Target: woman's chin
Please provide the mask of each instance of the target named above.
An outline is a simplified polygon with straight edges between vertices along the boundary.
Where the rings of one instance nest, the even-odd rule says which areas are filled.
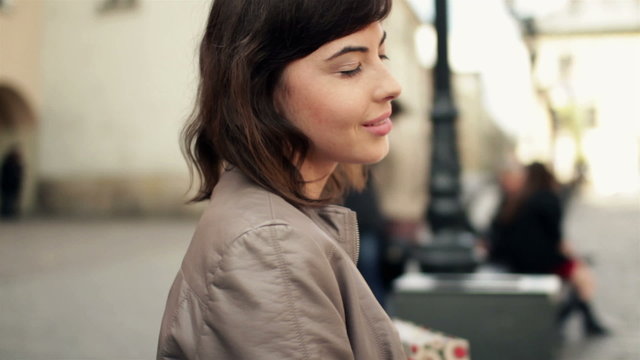
[[[376,155],[369,164],[373,164],[377,163],[381,161],[388,155],[389,151],[389,143],[385,136],[385,140],[383,144],[381,144]]]
[[[375,164],[383,160],[387,155],[389,151],[389,148],[387,143],[387,146],[382,146],[374,151],[372,151],[365,156],[364,156],[358,161],[356,162],[365,165],[370,165]]]

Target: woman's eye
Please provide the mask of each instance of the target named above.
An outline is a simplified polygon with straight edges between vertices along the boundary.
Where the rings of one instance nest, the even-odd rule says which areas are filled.
[[[340,71],[340,75],[341,74],[347,77],[351,77],[357,75],[362,69],[361,65],[359,65],[354,69],[350,70]]]
[[[389,57],[386,55],[382,54],[378,56],[380,57],[379,58],[382,60],[389,60]]]

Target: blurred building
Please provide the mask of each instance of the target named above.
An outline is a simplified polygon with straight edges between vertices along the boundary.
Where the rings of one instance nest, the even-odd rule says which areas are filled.
[[[182,123],[189,113],[195,86],[195,44],[209,4],[202,2],[151,1],[39,1],[17,0],[4,5],[0,13],[0,84],[20,95],[35,115],[33,132],[38,140],[23,146],[29,154],[27,163],[34,185],[25,191],[26,210],[36,207],[45,213],[68,214],[137,213],[170,213],[181,211],[188,178],[178,145],[178,136]],[[3,129],[1,152],[16,137]]]
[[[535,80],[540,93],[546,100],[549,111],[552,116],[553,162],[560,177],[566,180],[574,176],[576,164],[584,164],[587,170],[587,178],[595,191],[604,194],[640,192],[640,94],[640,0],[617,1],[593,0],[569,1],[563,10],[534,19],[535,29],[532,47],[535,58]]]
[[[507,156],[515,151],[517,139],[504,125],[519,121],[524,122],[523,117],[533,118],[537,115],[531,112],[513,111],[501,117],[502,123],[488,104],[489,91],[493,95],[492,99],[502,107],[521,103],[523,97],[513,90],[513,84],[523,87],[512,75],[515,70],[506,73],[505,67],[515,62],[504,49],[514,45],[502,41],[504,37],[492,39],[491,33],[507,34],[511,31],[511,39],[522,46],[522,41],[518,36],[514,21],[509,15],[502,0],[493,1],[487,6],[487,1],[472,2],[460,1],[450,1],[450,59],[452,67],[452,84],[454,100],[459,113],[456,122],[459,150],[465,190],[469,192],[465,197],[472,198],[471,194],[483,186],[493,172],[502,166]],[[414,102],[407,106],[403,102],[408,89],[404,89],[399,101],[413,112],[394,118],[394,131],[390,134],[391,146],[390,153],[376,168],[383,209],[387,215],[402,221],[418,222],[423,220],[428,201],[428,178],[431,148],[431,117],[433,81],[432,74],[436,52],[436,36],[433,24],[433,1],[407,0],[419,17],[421,24],[413,34],[418,52],[416,60],[426,71],[426,92],[423,98],[415,101],[422,106],[417,113],[412,107]],[[514,96],[508,99],[495,94],[495,74],[499,75],[509,89],[506,93]],[[496,70],[488,76],[485,69],[487,65]],[[522,78],[531,79],[530,72],[527,67]],[[502,57],[502,62],[493,61],[495,56]],[[528,135],[532,131],[522,131]],[[528,87],[530,93],[534,88]]]
[[[427,185],[430,126],[428,117],[432,93],[430,72],[420,61],[417,53],[416,34],[422,23],[407,1],[394,1],[392,14],[384,21],[389,35],[387,48],[390,59],[389,65],[393,74],[401,84],[403,89],[398,101],[402,109],[402,113],[397,112],[392,115],[394,128],[390,135],[390,152],[382,162],[374,167],[374,176],[379,194],[380,205],[384,214],[396,218],[413,218],[420,217],[427,201]]]
[[[183,204],[189,181],[187,168],[179,150],[179,132],[192,109],[197,82],[197,46],[212,1],[95,0],[43,1],[31,0],[3,0],[0,6],[0,88],[9,89],[32,116],[30,120],[0,120],[0,157],[15,143],[20,143],[26,155],[29,183],[24,200],[26,208],[48,214],[81,215],[131,214],[172,214],[190,212]],[[404,87],[403,100],[413,121],[424,123],[429,98],[427,94],[427,70],[416,61],[414,34],[420,22],[405,1],[395,1],[393,13],[384,25],[389,33],[388,50],[391,58],[390,67]],[[32,123],[31,127],[2,125],[5,122]]]
[[[15,2],[0,1],[0,167],[5,163],[12,150],[18,151],[23,163],[23,179],[21,207],[28,211],[32,211],[35,200],[38,156],[37,151],[37,141],[38,111],[42,106],[42,82],[39,58],[40,57],[42,28],[41,23],[43,3],[36,1],[25,1],[18,7]],[[0,173],[0,177],[8,175]]]

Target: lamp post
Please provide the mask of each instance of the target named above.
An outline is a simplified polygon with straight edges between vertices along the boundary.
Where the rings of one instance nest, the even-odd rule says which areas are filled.
[[[433,124],[432,153],[430,181],[429,187],[431,198],[427,214],[427,219],[433,231],[437,233],[447,228],[454,227],[459,220],[462,209],[459,199],[460,187],[460,168],[455,127],[455,120],[458,114],[451,91],[451,79],[448,52],[447,0],[435,0],[435,26],[437,34],[437,59],[434,70],[434,93],[431,117]]]
[[[447,0],[435,0],[435,26],[437,34],[437,59],[434,70],[434,93],[431,117],[433,125],[431,166],[429,190],[430,194],[430,201],[425,220],[430,224],[433,236],[430,242],[418,248],[415,255],[423,270],[433,272],[466,272],[473,271],[479,262],[475,247],[474,235],[470,231],[466,215],[461,202],[460,165],[455,124],[458,114],[452,94],[451,77],[448,54]]]

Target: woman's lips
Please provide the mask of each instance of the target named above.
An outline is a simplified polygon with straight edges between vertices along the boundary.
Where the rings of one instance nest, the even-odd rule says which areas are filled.
[[[362,125],[364,129],[373,134],[377,136],[385,136],[391,131],[393,126],[390,117],[391,113],[387,113],[371,121],[367,122]]]

